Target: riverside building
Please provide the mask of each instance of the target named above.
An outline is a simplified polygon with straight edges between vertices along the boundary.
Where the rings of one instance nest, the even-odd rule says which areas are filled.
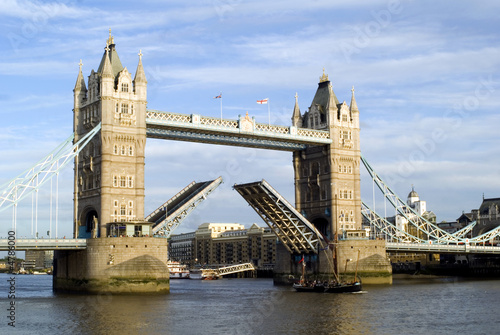
[[[193,266],[198,265],[226,265],[246,263],[251,263],[259,269],[272,269],[276,261],[276,235],[272,232],[270,228],[264,228],[253,224],[250,228],[246,229],[243,225],[235,223],[204,223],[194,232],[176,235],[172,235],[169,241],[169,259]]]

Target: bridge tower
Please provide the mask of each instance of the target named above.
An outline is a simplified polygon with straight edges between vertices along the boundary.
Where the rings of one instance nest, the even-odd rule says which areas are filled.
[[[142,54],[139,52],[139,60],[134,79],[128,69],[122,65],[117,52],[111,31],[97,72],[92,70],[88,79],[88,88],[83,77],[80,61],[80,69],[74,91],[74,121],[75,143],[101,121],[101,132],[88,144],[75,161],[75,184],[74,197],[75,201],[74,226],[75,237],[83,238],[96,237],[104,237],[108,235],[107,229],[112,222],[144,221],[144,154],[146,139],[146,124],[147,82],[142,63]]]
[[[296,208],[330,240],[334,239],[335,232],[340,235],[346,234],[350,231],[361,229],[360,163],[360,141],[359,112],[354,95],[353,87],[350,105],[345,102],[340,103],[333,91],[332,84],[323,69],[323,74],[320,78],[317,90],[308,111],[301,115],[298,104],[297,95],[292,118],[292,126],[330,131],[330,137],[333,141],[331,145],[310,147],[302,151],[293,152],[293,161],[295,176],[295,194]]]
[[[169,293],[169,272],[167,264],[168,249],[166,240],[148,237],[150,225],[144,221],[144,153],[146,141],[146,116],[147,82],[142,63],[142,55],[139,51],[139,61],[134,79],[129,71],[120,62],[111,31],[97,72],[91,71],[87,86],[82,74],[81,63],[74,91],[74,127],[75,142],[101,122],[101,130],[75,159],[75,186],[74,193],[75,237],[87,239],[87,248],[78,250],[55,250],[54,258],[53,287],[55,291],[98,293]],[[125,225],[126,231],[119,230]]]

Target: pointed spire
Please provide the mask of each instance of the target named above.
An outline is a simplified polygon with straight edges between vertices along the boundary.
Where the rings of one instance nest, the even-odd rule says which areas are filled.
[[[142,59],[143,53],[142,55],[142,50],[140,50],[138,56],[139,54],[139,61],[135,75],[134,79],[134,83],[147,83],[147,81],[144,69],[142,63]]]
[[[296,92],[295,97],[295,103],[292,118],[292,125],[296,127],[301,127],[302,125],[302,119],[298,103],[298,95]]]
[[[338,110],[337,104],[339,103],[333,91],[333,88],[331,83],[328,83],[328,98],[326,106],[326,110],[332,110],[334,111]]]
[[[79,71],[77,79],[75,86],[74,91],[81,90],[86,90],[86,86],[85,81],[83,77],[82,70],[82,64],[83,66],[82,60],[80,60],[79,65]]]
[[[358,107],[355,99],[354,92],[354,87],[353,85],[351,92],[352,90],[352,94],[350,106],[350,110],[351,114],[355,112],[358,113],[359,113]]]
[[[109,57],[109,52],[110,48],[109,47],[109,43],[106,44],[104,59],[103,60],[104,62],[102,68],[102,72],[101,74],[103,78],[113,78],[112,66]]]

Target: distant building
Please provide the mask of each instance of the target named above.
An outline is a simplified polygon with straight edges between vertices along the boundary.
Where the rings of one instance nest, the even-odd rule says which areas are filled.
[[[417,193],[412,186],[412,191],[408,195],[407,199],[407,203],[408,207],[404,209],[406,217],[400,214],[396,215],[392,222],[395,222],[396,227],[401,230],[408,233],[421,238],[426,238],[423,236],[419,236],[423,234],[417,231],[415,227],[409,224],[408,218],[411,220],[417,217],[417,215],[422,217],[432,223],[436,223],[436,215],[431,211],[427,211],[426,205],[426,201],[420,200],[418,193]]]
[[[264,269],[268,269],[273,267],[276,261],[276,235],[268,228],[263,228],[253,224],[249,229],[245,229],[243,225],[235,223],[203,223],[195,232],[191,233],[176,235],[172,235],[169,241],[169,259],[193,266],[197,264],[204,265],[225,265],[245,263],[252,263],[259,268]]]
[[[195,254],[194,250],[195,244],[195,232],[186,233],[175,235],[171,235],[169,242],[168,255],[169,253],[169,260],[177,261],[183,264],[194,265]]]
[[[25,254],[25,268],[40,269],[44,269],[52,267],[53,263],[53,258],[54,250],[27,250]]]

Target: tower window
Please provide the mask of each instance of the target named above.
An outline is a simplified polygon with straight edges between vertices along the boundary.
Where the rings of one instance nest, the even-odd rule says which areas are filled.
[[[120,187],[126,187],[126,178],[125,176],[121,176],[120,179]]]
[[[121,149],[121,155],[126,155],[125,145],[124,147],[122,144]]]
[[[117,155],[118,153],[118,146],[116,143],[114,146],[114,154]]]
[[[121,113],[124,114],[128,114],[128,103],[122,103],[121,108]]]
[[[127,179],[128,183],[128,187],[131,188],[133,187],[133,178],[132,176],[128,176]]]
[[[347,115],[345,114],[342,115],[342,120],[343,122],[347,122]]]
[[[129,146],[129,156],[133,156],[134,154],[134,150],[133,146]]]
[[[126,205],[124,204],[122,204],[120,210],[120,215],[126,215]]]
[[[118,187],[118,178],[117,176],[113,176],[113,187]]]
[[[128,83],[122,83],[121,87],[121,91],[124,92],[128,92],[129,88]]]

